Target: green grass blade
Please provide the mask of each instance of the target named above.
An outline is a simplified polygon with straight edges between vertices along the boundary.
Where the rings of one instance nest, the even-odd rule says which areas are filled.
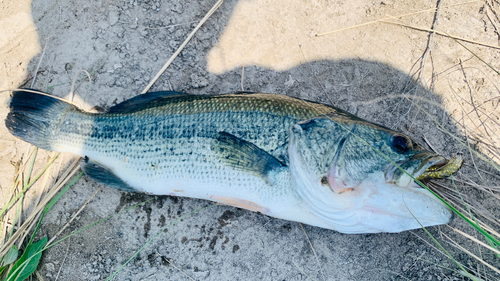
[[[53,206],[62,196],[62,195],[66,193],[69,188],[85,173],[83,172],[79,174],[72,180],[47,204],[42,212],[42,213],[35,229],[33,233],[29,242],[29,244],[31,244],[38,230],[45,215]]]
[[[34,254],[27,258],[24,264],[21,264],[22,268],[17,267],[16,269],[11,271],[5,281],[16,281],[21,279],[15,279],[14,275],[17,275],[22,269],[24,273],[24,268],[27,267],[28,263],[31,259],[39,257],[43,251],[44,251],[77,234],[91,227],[111,218],[121,213],[137,207],[155,199],[153,198],[150,199],[132,206],[112,215],[97,221],[77,231],[72,233],[53,243],[47,246],[44,245],[47,243],[47,239],[45,236],[45,243],[43,244],[42,248],[37,250]],[[37,242],[38,243],[41,241]],[[31,245],[32,246],[35,244]]]
[[[472,217],[477,225],[482,229],[477,220],[474,216],[468,205],[463,198],[460,192],[459,192],[454,180],[452,176],[451,178],[452,184],[454,186],[455,190],[459,195],[463,205],[465,206],[468,212],[470,217]],[[486,240],[491,247],[495,249],[498,249],[498,245],[497,245],[487,237],[485,237]],[[498,257],[496,258],[500,258],[500,254],[499,254],[495,252],[494,254]]]
[[[159,231],[150,239],[137,251],[123,264],[111,275],[106,279],[106,281],[110,280],[120,271],[135,257],[151,242],[158,236],[171,226],[178,222],[179,221],[195,213],[202,211],[202,210],[214,207],[219,205],[208,205],[210,206],[203,207],[188,213],[182,216],[181,216]]]
[[[27,185],[31,176],[31,174],[33,170],[34,162],[35,162],[38,150],[38,147],[35,147],[31,161],[30,166],[28,170],[28,175],[27,173],[26,179],[24,185],[25,186]]]
[[[27,185],[32,173],[37,154],[38,150],[36,146],[33,152],[30,165],[27,173],[26,178],[24,185],[25,186]],[[23,188],[23,190],[20,194],[18,207],[15,214],[14,219],[12,223],[13,226],[16,225],[17,222],[19,218],[19,214],[21,213],[23,201],[24,199],[25,190]],[[13,235],[14,231],[14,227],[13,227],[12,227],[9,234],[9,238]]]
[[[22,192],[21,192],[6,205],[4,206],[0,212],[0,218],[4,215],[5,211],[11,207],[20,197],[24,192],[36,182],[57,158],[59,155],[59,154],[52,158],[51,160],[44,168],[33,180],[23,187]]]
[[[16,245],[13,245],[12,247],[2,259],[2,264],[1,262],[2,267],[0,267],[0,274],[2,274],[5,269],[12,263],[16,261],[17,258],[19,253],[18,249]]]
[[[24,193],[22,193],[20,197],[18,207],[15,214],[14,219],[12,223],[13,226],[15,226],[19,218],[19,214],[21,213],[24,197]],[[10,240],[10,237],[12,237],[15,228],[13,227],[12,227],[8,236]]]
[[[5,266],[15,262],[18,256],[18,249],[16,245],[13,245],[12,247],[4,257],[2,261],[2,266]]]
[[[24,280],[32,274],[38,265],[41,255],[47,242],[47,237],[37,242],[32,244],[34,238],[38,230],[45,215],[63,195],[63,194],[85,173],[81,172],[60,191],[45,207],[41,215],[37,225],[32,235],[25,252],[21,257],[15,264],[9,273],[7,280]],[[17,258],[17,251],[13,261]],[[11,251],[10,250],[6,257],[8,256]],[[4,270],[6,268],[0,269],[0,270]]]
[[[119,212],[97,221],[81,229],[66,236],[47,246],[42,248],[35,252],[35,254],[28,258],[25,264],[20,263],[23,267],[27,267],[27,262],[34,258],[38,258],[38,262],[42,252],[58,244],[72,236],[76,235],[81,232],[115,216],[121,213],[137,207],[155,199],[153,198],[150,199],[132,206],[123,210]],[[182,216],[177,219],[164,228],[160,231],[144,245],[119,269],[110,276],[107,280],[109,280],[115,275],[139,253],[145,247],[154,239],[166,229],[181,220],[190,215],[205,209],[218,206],[219,205],[211,205],[196,210]],[[17,267],[16,269],[13,268],[7,279],[5,281],[16,281],[22,279],[14,279],[14,274],[18,274],[21,269],[25,273],[26,269]],[[53,200],[47,205],[51,204],[51,208],[53,205]],[[44,238],[45,242],[44,246],[48,239]],[[31,246],[35,245],[36,243],[32,245]]]
[[[500,241],[498,240],[489,233],[484,230],[476,223],[466,217],[437,194],[411,175],[405,170],[392,160],[385,155],[379,150],[371,145],[361,137],[353,133],[351,134],[366,145],[367,145],[380,155],[397,167],[400,170],[409,176],[418,184],[430,192],[444,204],[449,208],[456,214],[463,219],[489,240],[496,245],[500,247]]]
[[[500,246],[500,241],[499,241],[489,233],[484,230],[476,223],[466,217],[437,194],[411,175],[405,170],[389,158],[386,155],[376,148],[372,146],[366,141],[363,138],[352,132],[352,135],[366,145],[367,145],[384,158],[389,161],[394,165],[400,170],[409,176],[418,184],[430,192],[444,204],[449,208],[456,214],[463,219],[474,228],[479,232],[489,241],[497,246]],[[451,259],[462,269],[466,276],[474,280],[475,280],[475,277],[469,273],[458,263],[430,233],[426,228],[421,225],[423,229],[447,256]],[[443,127],[434,119],[432,120],[441,127]],[[500,170],[500,167],[493,164],[491,165],[495,167]],[[452,135],[456,139],[461,143],[462,143],[458,138]],[[480,152],[473,151],[478,155],[480,155]],[[433,117],[426,112],[431,118]],[[422,111],[426,111],[419,107]],[[413,213],[409,210],[412,215],[413,217]],[[413,103],[417,106],[419,105]]]
[[[500,165],[499,165],[492,161],[488,159],[479,152],[473,149],[472,149],[465,143],[445,128],[429,113],[417,104],[411,101],[413,105],[414,105],[420,109],[423,112],[440,128],[447,134],[454,139],[463,146],[465,147],[474,153],[477,157],[486,162],[497,170],[500,171]]]
[[[21,257],[14,265],[7,279],[8,280],[22,281],[30,276],[36,269],[39,263],[41,256],[41,251],[48,241],[47,237],[45,237],[37,242],[28,246],[25,251]]]
[[[451,254],[444,248],[426,228],[422,226],[422,228],[426,233],[433,241],[434,243],[438,245],[438,246],[454,263],[462,270],[465,275],[466,276],[473,280],[478,280],[464,268],[463,267],[459,262],[455,260]]]
[[[448,34],[449,38],[453,39],[453,40],[464,48],[478,59],[486,65],[497,74],[500,75],[500,71],[499,71],[496,69],[490,64],[485,61],[480,57],[464,45],[460,42],[454,37]]]
[[[449,207],[452,211],[463,219],[488,239],[490,239],[492,243],[493,243],[498,246],[500,246],[500,241],[484,230],[476,223],[466,217],[456,209],[438,195],[418,180],[414,179],[418,184],[429,191],[435,196],[442,202]]]
[[[69,238],[85,230],[111,218],[121,213],[137,207],[155,199],[156,198],[152,198],[145,201],[132,206],[121,211],[99,220],[89,225],[62,238],[42,249],[43,251],[51,247],[56,245]]]

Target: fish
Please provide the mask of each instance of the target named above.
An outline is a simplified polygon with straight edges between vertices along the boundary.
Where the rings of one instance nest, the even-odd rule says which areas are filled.
[[[451,221],[453,214],[449,207],[415,181],[449,176],[459,169],[463,161],[460,155],[450,160],[426,149],[409,136],[365,120],[333,106],[277,94],[251,93],[247,92],[221,95],[194,95],[178,92],[153,92],[140,95],[113,106],[106,113],[90,113],[65,100],[32,90],[13,91],[5,124],[11,134],[42,149],[60,152],[68,152],[83,157],[80,166],[88,177],[99,183],[122,191],[197,198],[245,209],[281,219],[297,222],[350,234],[377,233],[395,233],[423,227],[445,224]]]

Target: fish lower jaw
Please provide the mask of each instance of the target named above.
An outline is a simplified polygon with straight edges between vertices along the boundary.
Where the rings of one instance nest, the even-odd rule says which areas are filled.
[[[344,233],[356,234],[385,232],[394,233],[430,226],[445,224],[451,221],[452,213],[438,198],[412,181],[408,183],[406,188],[400,187],[393,184],[387,184],[383,179],[383,174],[371,176],[371,181],[365,181],[352,190],[338,194],[321,186],[310,189],[305,187],[297,192],[304,206],[313,218],[306,223],[335,230]]]

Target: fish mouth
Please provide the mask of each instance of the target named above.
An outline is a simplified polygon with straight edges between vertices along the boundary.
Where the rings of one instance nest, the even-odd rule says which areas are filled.
[[[447,170],[446,172],[438,173],[435,171],[439,171],[441,167],[446,166],[455,159],[448,160],[442,156],[427,152],[423,152],[413,156],[406,160],[396,162],[397,165],[392,165],[386,172],[386,181],[393,184],[403,187],[407,187],[412,183],[414,179],[421,180],[432,178],[439,178],[455,173],[461,165],[454,167],[457,165],[452,165],[454,169]]]

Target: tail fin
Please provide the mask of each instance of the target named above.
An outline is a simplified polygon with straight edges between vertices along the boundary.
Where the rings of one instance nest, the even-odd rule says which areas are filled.
[[[12,135],[20,138],[25,141],[45,150],[51,150],[51,144],[57,136],[55,135],[51,125],[60,122],[60,118],[69,110],[79,110],[74,106],[66,102],[50,96],[26,91],[15,91],[12,95],[10,106],[11,110],[5,121],[6,126]]]

